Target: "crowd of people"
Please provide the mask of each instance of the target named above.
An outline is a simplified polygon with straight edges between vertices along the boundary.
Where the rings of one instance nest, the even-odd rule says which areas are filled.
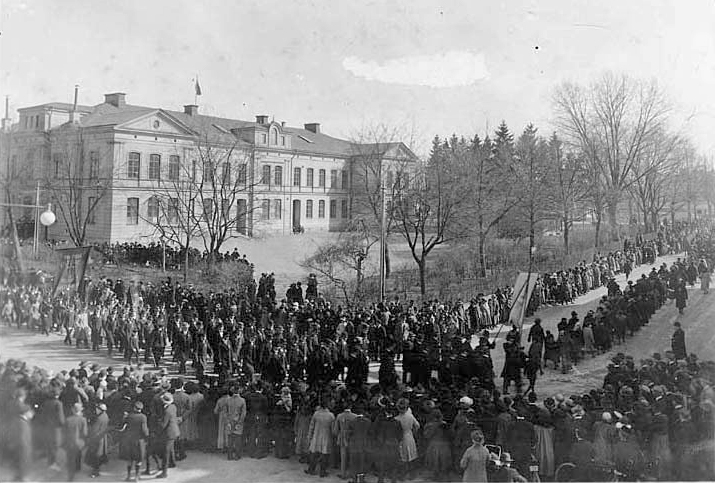
[[[271,307],[266,301],[276,296],[273,276],[264,274],[257,285],[247,290],[203,293],[169,280],[159,286],[103,279],[89,282],[83,297],[68,293],[49,294],[38,286],[0,287],[3,322],[65,331],[65,342],[84,350],[123,354],[125,365],[122,369],[83,362],[79,367],[55,374],[8,360],[0,379],[0,417],[3,454],[16,466],[19,478],[25,477],[34,453],[47,457],[47,464],[56,470],[59,451],[64,449],[68,478],[72,480],[83,460],[96,477],[116,442],[130,481],[152,472],[152,462],[162,478],[190,450],[223,451],[230,459],[297,456],[312,474],[326,475],[330,467],[339,468],[340,475],[358,482],[373,471],[380,482],[412,477],[419,468],[434,480],[451,480],[458,473],[467,481],[517,481],[535,463],[544,477],[553,477],[559,462],[574,461],[580,477],[592,478],[593,462],[634,475],[647,471],[662,479],[687,477],[682,467],[672,465],[674,453],[711,440],[715,366],[687,354],[683,334],[675,333],[671,350],[639,362],[618,353],[601,388],[568,398],[559,395],[539,401],[534,387],[537,376],[547,363],[567,372],[581,358],[612,349],[612,344],[637,331],[669,297],[684,307],[685,283],[693,283],[691,264],[705,267],[696,277],[708,278],[715,256],[713,231],[702,229],[691,240],[689,257],[630,282],[623,290],[610,278],[607,293],[596,312],[560,321],[558,338],[535,323],[526,337],[530,349],[524,351],[521,331],[515,326],[506,335],[502,390],[496,386],[491,353],[496,344],[466,304],[384,302],[360,307],[336,307],[321,298],[312,276],[305,291],[297,283],[290,287],[285,299]],[[628,445],[643,462],[620,461],[621,445]],[[378,383],[368,384],[369,361],[379,361]],[[177,363],[179,375],[171,378],[165,368],[170,359]],[[502,447],[500,458],[494,458],[484,444]],[[395,367],[398,358],[402,364],[401,378]],[[531,384],[522,394],[523,377]]]

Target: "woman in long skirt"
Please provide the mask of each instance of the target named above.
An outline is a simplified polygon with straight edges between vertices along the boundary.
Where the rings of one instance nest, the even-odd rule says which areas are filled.
[[[420,428],[419,423],[413,415],[409,407],[409,403],[407,399],[402,398],[397,401],[397,409],[399,413],[395,418],[400,424],[402,428],[403,434],[402,440],[399,447],[400,458],[403,465],[403,474],[407,473],[407,478],[411,478],[412,470],[412,462],[416,460],[418,456],[415,434]]]

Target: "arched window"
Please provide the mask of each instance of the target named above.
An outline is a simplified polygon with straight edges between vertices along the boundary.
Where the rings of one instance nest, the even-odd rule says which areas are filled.
[[[270,134],[271,144],[273,145],[277,145],[278,143],[278,130],[274,128],[275,129],[271,129],[271,136]]]

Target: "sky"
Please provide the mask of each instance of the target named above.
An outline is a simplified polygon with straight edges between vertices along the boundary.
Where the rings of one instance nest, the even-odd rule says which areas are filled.
[[[415,150],[425,153],[433,136],[490,134],[503,119],[516,134],[532,121],[546,137],[553,131],[551,97],[556,86],[565,81],[588,83],[609,71],[638,78],[657,80],[673,104],[673,130],[689,133],[699,152],[715,158],[715,0],[627,0],[450,1],[394,0],[390,1],[174,0],[61,0],[0,0],[0,96],[10,96],[10,110],[47,102],[71,102],[75,83],[80,85],[80,104],[98,104],[108,92],[125,91],[128,103],[179,110],[194,101],[194,80],[198,74],[202,94],[198,99],[201,113],[250,120],[261,113],[294,126],[317,121],[325,134],[354,139],[371,126],[385,124],[417,139]]]

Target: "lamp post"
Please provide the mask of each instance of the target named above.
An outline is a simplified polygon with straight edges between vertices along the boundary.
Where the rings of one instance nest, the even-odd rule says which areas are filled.
[[[56,219],[56,215],[51,208],[51,204],[44,205],[36,204],[32,205],[28,204],[0,203],[1,207],[31,208],[36,210],[35,224],[35,228],[33,242],[33,254],[37,257],[39,236],[39,225],[41,224],[47,227],[55,223]],[[46,208],[45,211],[39,214],[39,209]],[[39,198],[39,183],[38,185],[38,200]],[[17,248],[19,254],[19,245]]]

